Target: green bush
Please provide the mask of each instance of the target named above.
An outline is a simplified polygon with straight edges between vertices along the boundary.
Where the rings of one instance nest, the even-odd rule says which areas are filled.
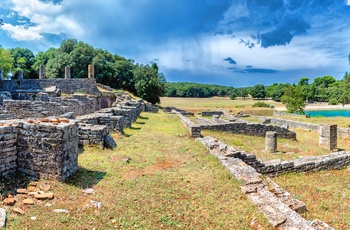
[[[261,107],[266,108],[270,107],[270,105],[264,102],[257,102],[253,104],[252,107]]]
[[[333,98],[331,98],[328,102],[329,105],[337,105],[338,103],[337,99]]]

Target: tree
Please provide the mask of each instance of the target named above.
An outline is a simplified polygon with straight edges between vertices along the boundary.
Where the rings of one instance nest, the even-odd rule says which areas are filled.
[[[274,100],[279,102],[280,100],[281,102],[281,98],[283,95],[284,91],[284,87],[286,87],[286,84],[282,84],[275,83],[272,85],[267,87],[266,92],[267,96],[272,98]]]
[[[123,57],[121,57],[117,55],[115,55],[114,60],[115,58],[114,67],[115,73],[114,77],[116,84],[116,88],[119,88],[128,90],[131,92],[135,92],[134,82],[134,78],[133,69],[134,69],[133,60],[128,60]]]
[[[156,63],[153,63],[152,66],[147,65],[145,66],[141,65],[136,67],[133,72],[134,72],[135,82],[136,95],[147,101],[152,103],[153,104],[159,103],[160,101],[160,96],[163,96],[165,92],[165,83],[166,81],[163,74],[158,73],[158,67]]]
[[[252,89],[250,93],[253,98],[261,99],[266,97],[266,93],[265,86],[261,84],[256,84],[258,85],[255,85]]]
[[[5,49],[0,47],[0,69],[4,70],[3,71],[3,75],[5,78],[10,71],[11,71],[13,62],[13,56],[12,58],[10,50],[5,50]]]
[[[304,115],[305,101],[301,91],[301,85],[295,86],[290,85],[286,87],[284,89],[284,94],[281,99],[282,103],[285,104],[288,111],[288,112],[293,113],[297,112]]]
[[[15,49],[11,49],[11,54],[14,60],[13,62],[13,66],[12,70],[15,72],[15,76],[17,76],[17,71],[22,69],[23,73],[23,77],[25,78],[29,78],[33,79],[37,78],[37,74],[36,73],[32,67],[35,62],[35,57],[32,51],[26,48],[13,48]]]

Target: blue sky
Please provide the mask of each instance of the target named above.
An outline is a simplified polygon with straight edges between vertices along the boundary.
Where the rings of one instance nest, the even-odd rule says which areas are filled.
[[[51,47],[58,47],[64,39],[73,38],[83,41],[97,48],[101,48],[145,64],[157,62],[160,70],[170,82],[182,81],[230,85],[238,87],[259,84],[269,85],[275,82],[297,82],[302,77],[314,78],[329,75],[341,80],[346,70],[350,71],[348,57],[350,50],[350,0],[83,0],[1,0],[0,14],[5,24],[0,29],[0,44],[5,48],[23,47],[31,49],[35,53],[46,50]]]

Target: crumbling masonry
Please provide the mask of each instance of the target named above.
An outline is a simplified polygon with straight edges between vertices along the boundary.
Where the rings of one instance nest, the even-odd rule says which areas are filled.
[[[0,175],[7,176],[18,171],[32,178],[46,178],[64,181],[78,169],[78,146],[93,144],[102,147],[115,148],[116,144],[109,133],[115,131],[122,133],[125,127],[130,127],[142,111],[151,112],[158,112],[158,108],[142,101],[132,101],[129,95],[121,94],[116,96],[109,87],[99,84],[99,87],[104,88],[104,92],[100,93],[94,78],[94,68],[90,64],[88,78],[82,79],[70,78],[70,68],[66,66],[65,79],[45,79],[45,67],[41,65],[39,79],[26,79],[20,78],[16,80],[0,80]]]

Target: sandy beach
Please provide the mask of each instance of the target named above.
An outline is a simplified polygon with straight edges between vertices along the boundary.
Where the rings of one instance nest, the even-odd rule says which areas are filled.
[[[306,111],[315,110],[350,110],[350,105],[344,105],[344,106],[340,104],[338,105],[330,105],[327,103],[315,103],[313,104],[307,104],[305,108]]]
[[[350,104],[344,106],[340,104],[336,105],[330,105],[327,103],[311,103],[313,104],[308,104],[306,105],[304,110],[306,111],[321,110],[350,110]],[[279,106],[274,108],[276,109],[274,110],[281,111],[286,111],[286,110],[285,106]]]

